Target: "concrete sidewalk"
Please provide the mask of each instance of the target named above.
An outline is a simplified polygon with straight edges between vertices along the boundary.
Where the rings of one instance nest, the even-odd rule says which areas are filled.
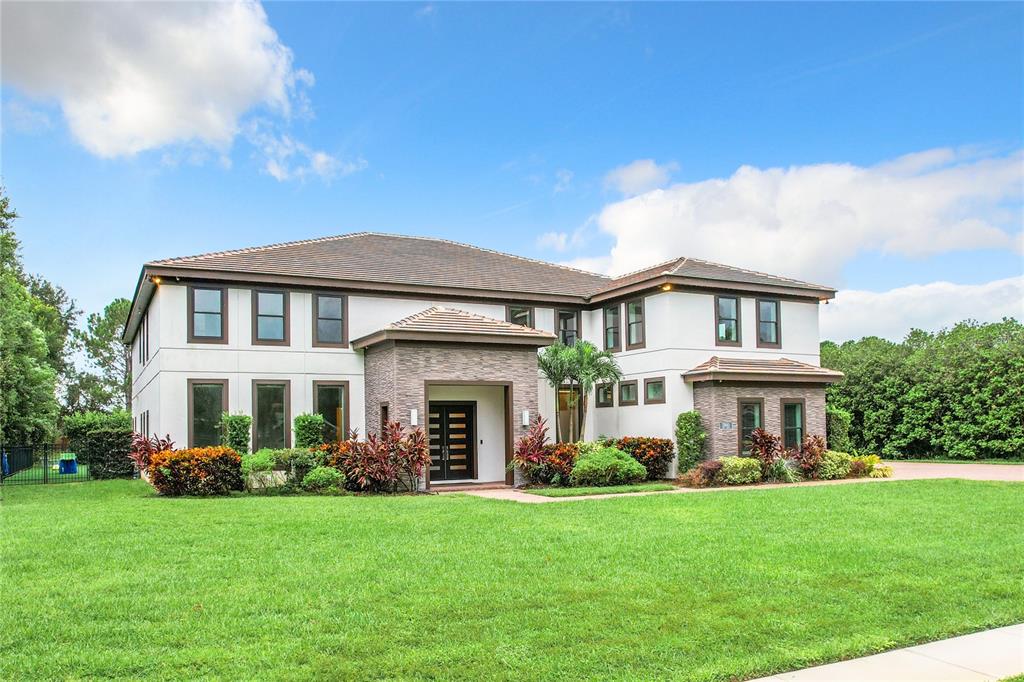
[[[765,677],[750,682],[837,682],[846,681],[869,682],[993,682],[1024,673],[1024,624],[1010,626],[906,648],[861,658]]]

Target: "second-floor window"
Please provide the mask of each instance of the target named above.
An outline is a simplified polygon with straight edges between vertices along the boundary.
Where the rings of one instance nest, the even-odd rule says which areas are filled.
[[[764,300],[758,299],[757,304],[758,347],[781,347],[780,323],[780,302],[776,300]]]
[[[189,318],[188,325],[188,336],[189,342],[203,343],[227,343],[227,288],[194,286],[190,287],[188,295]]]
[[[620,305],[617,304],[604,307],[603,314],[604,336],[604,350],[617,351],[621,350],[620,333],[621,335]]]
[[[289,297],[287,292],[275,291],[253,291],[253,344],[264,344],[287,345],[289,341],[288,325],[289,317]]]
[[[578,326],[579,317],[577,311],[565,310],[556,310],[557,331],[559,339],[562,343],[568,346],[574,345],[578,337]]]
[[[716,314],[716,345],[740,345],[740,299],[736,297],[720,296],[715,298]]]
[[[644,304],[642,298],[626,302],[626,314],[627,330],[626,349],[642,348],[645,344]]]
[[[339,296],[315,294],[313,298],[314,332],[314,346],[347,346],[346,306],[347,301],[344,296]]]
[[[515,306],[507,306],[507,321],[513,324],[529,327],[534,327],[533,312],[533,307]]]

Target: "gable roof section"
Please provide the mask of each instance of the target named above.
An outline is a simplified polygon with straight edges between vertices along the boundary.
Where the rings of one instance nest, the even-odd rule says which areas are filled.
[[[739,381],[771,381],[817,383],[831,383],[839,380],[844,376],[841,372],[784,358],[771,360],[736,358],[725,358],[713,356],[708,360],[681,375],[689,382],[716,380]]]
[[[441,239],[370,233],[365,232],[156,261],[146,264],[153,267],[224,272],[261,276],[305,277],[368,284],[381,283],[461,289],[471,294],[482,290],[529,295],[536,294],[583,298],[606,285],[610,278],[593,273]]]
[[[539,347],[552,344],[556,337],[551,333],[455,309],[435,306],[393,323],[377,331],[352,341],[353,348],[358,349],[391,340],[447,341],[520,345]]]

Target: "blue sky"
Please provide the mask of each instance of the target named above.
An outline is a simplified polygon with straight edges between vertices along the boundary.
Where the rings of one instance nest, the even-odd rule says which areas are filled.
[[[91,312],[116,296],[130,296],[142,262],[158,258],[363,230],[429,235],[606,271],[630,270],[675,255],[692,255],[831,284],[843,290],[822,324],[834,339],[874,332],[898,338],[912,324],[933,328],[964,317],[1021,316],[1021,149],[1024,145],[1024,4],[382,4],[272,3],[226,10],[93,5],[4,8],[1,172],[16,207],[27,266],[65,286]],[[221,42],[248,46],[229,54]]]

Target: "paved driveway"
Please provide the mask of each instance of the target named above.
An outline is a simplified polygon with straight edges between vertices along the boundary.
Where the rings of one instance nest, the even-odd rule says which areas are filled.
[[[1024,465],[1004,464],[961,464],[914,462],[886,461],[885,464],[891,465],[894,470],[894,479],[902,480],[917,479],[957,478],[973,480],[1008,481],[1024,482]]]

